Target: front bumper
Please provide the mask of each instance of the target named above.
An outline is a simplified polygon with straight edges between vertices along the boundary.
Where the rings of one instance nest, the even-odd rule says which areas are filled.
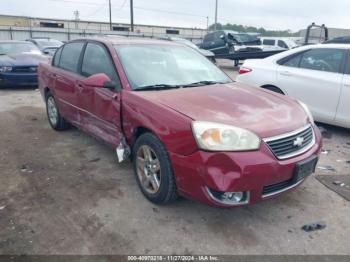
[[[37,86],[38,84],[38,78],[37,73],[0,73],[0,87],[14,87],[33,86]]]
[[[252,204],[262,200],[271,198],[296,187],[301,184],[303,180],[296,183],[292,183],[296,164],[312,157],[319,156],[322,145],[322,141],[321,134],[316,126],[314,127],[315,139],[315,144],[306,152],[295,157],[283,160],[278,160],[272,153],[266,143],[262,142],[260,149],[258,151],[244,152],[213,152],[197,151],[191,155],[185,156],[169,153],[176,179],[177,186],[179,194],[184,196],[213,206],[222,207],[231,207],[231,205],[227,205],[214,200],[208,191],[208,188],[219,192],[248,192],[249,199],[241,204]]]

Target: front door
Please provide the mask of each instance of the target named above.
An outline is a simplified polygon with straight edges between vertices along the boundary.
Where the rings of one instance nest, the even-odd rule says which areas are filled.
[[[85,78],[95,74],[102,73],[106,74],[110,79],[116,83],[116,89],[85,86],[82,80],[77,83],[79,91],[79,105],[82,124],[82,128],[88,132],[101,138],[106,142],[114,147],[116,147],[120,142],[122,138],[121,123],[121,88],[119,78],[112,59],[109,52],[105,46],[99,43],[89,42],[86,47],[81,66],[81,75]]]

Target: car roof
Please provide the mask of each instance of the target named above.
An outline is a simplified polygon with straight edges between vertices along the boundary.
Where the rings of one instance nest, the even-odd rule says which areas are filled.
[[[306,45],[298,47],[270,56],[264,59],[267,59],[265,60],[275,61],[289,56],[302,51],[305,50],[320,48],[327,48],[344,49],[348,49],[350,48],[349,44],[316,44],[314,45]]]
[[[138,38],[132,37],[119,38],[107,37],[96,37],[92,38],[86,38],[74,40],[71,42],[78,41],[95,41],[107,44],[118,45],[136,45],[140,44],[157,45],[175,45],[182,46],[182,45],[175,43],[177,42],[163,40],[153,39]]]

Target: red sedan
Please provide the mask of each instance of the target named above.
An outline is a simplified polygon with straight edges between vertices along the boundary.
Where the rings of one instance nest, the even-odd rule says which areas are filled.
[[[223,72],[197,51],[173,42],[144,40],[102,38],[77,40],[67,43],[56,52],[51,65],[41,64],[38,69],[40,90],[46,102],[49,124],[56,130],[66,129],[71,124],[104,141],[115,149],[120,162],[131,157],[137,182],[144,196],[154,203],[165,204],[174,200],[180,195],[215,206],[232,207],[252,203],[278,195],[298,186],[314,171],[322,144],[321,135],[307,107],[302,103],[281,95],[235,83]]]

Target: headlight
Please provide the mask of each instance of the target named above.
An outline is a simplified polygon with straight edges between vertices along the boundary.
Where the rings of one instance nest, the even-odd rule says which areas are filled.
[[[12,67],[8,66],[1,66],[0,68],[0,72],[8,72],[12,71]]]
[[[297,102],[302,106],[309,119],[310,122],[313,123],[314,123],[314,120],[312,115],[311,112],[306,104],[298,100]]]
[[[244,151],[255,150],[259,148],[260,144],[260,138],[253,133],[247,130],[240,128],[232,126],[222,124],[207,122],[196,122],[192,122],[192,127],[193,133],[198,145],[202,149],[212,151]]]

